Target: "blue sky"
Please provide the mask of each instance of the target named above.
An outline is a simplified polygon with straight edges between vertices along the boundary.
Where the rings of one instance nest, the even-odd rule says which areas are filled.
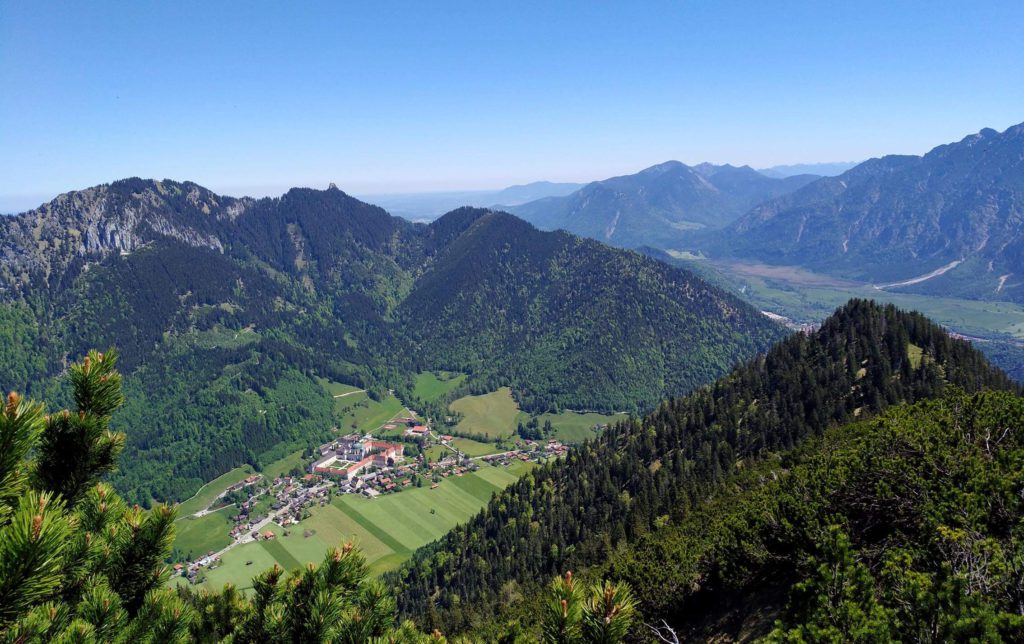
[[[324,186],[328,181],[354,193],[496,188],[531,180],[586,181],[629,172],[669,159],[764,166],[801,162],[857,160],[888,153],[919,153],[985,127],[1003,128],[1024,120],[1024,7],[1023,2],[700,2],[460,3],[120,2],[58,3],[0,1],[0,212],[31,207],[61,192],[131,176],[193,180],[227,194],[275,194],[292,185]]]

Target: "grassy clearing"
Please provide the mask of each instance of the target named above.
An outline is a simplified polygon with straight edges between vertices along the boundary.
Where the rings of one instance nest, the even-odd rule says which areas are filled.
[[[460,385],[466,378],[466,374],[455,374],[448,372],[423,372],[418,374],[415,381],[413,395],[417,398],[427,401],[437,400]]]
[[[908,344],[908,356],[912,366],[915,370],[920,366],[923,354],[923,348],[913,344]]]
[[[515,433],[519,411],[508,387],[503,387],[494,392],[478,396],[466,396],[451,403],[451,409],[464,415],[463,420],[456,426],[455,431],[485,435],[492,438],[509,437]]]
[[[174,548],[189,558],[194,558],[205,554],[210,551],[217,551],[230,544],[231,540],[228,534],[234,524],[227,517],[234,512],[230,509],[224,509],[197,518],[190,516],[178,519],[175,523],[175,537]]]
[[[567,411],[556,414],[543,414],[538,417],[542,426],[546,421],[550,420],[554,429],[553,438],[568,444],[580,443],[598,434],[592,428],[596,425],[611,424],[627,418],[626,414],[607,415],[593,412],[581,413]],[[526,423],[531,417],[527,414],[521,412],[517,422]]]
[[[194,496],[178,504],[178,517],[182,519],[208,507],[214,499],[232,485],[239,482],[254,473],[249,464],[233,469],[203,486]]]
[[[263,474],[267,479],[272,480],[277,477],[286,474],[296,467],[303,469],[305,464],[302,454],[303,450],[298,450],[281,459],[274,462],[264,467]]]

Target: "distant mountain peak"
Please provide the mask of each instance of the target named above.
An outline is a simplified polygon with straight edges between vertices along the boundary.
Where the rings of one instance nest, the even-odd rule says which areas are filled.
[[[509,210],[543,229],[564,229],[580,235],[627,247],[651,246],[665,248],[679,247],[680,239],[696,229],[726,225],[754,205],[769,198],[785,194],[806,184],[817,177],[777,179],[764,176],[748,166],[717,165],[704,163],[691,167],[673,159],[646,168],[635,174],[619,176],[592,183],[569,196],[533,201]]]
[[[670,160],[649,167],[642,170],[637,174],[644,175],[658,175],[673,171],[677,171],[683,169],[688,169],[690,168],[678,160]]]

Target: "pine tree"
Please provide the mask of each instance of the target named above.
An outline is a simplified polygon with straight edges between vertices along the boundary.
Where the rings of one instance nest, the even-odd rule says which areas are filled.
[[[637,603],[628,584],[606,582],[602,584],[595,584],[585,589],[577,585],[570,570],[564,577],[556,577],[551,584],[542,623],[542,638],[546,644],[616,644],[624,641],[635,621]]]
[[[41,404],[28,402],[11,392],[0,416],[0,636],[16,641],[43,640],[169,642],[186,640],[192,610],[172,593],[158,589],[167,574],[163,564],[172,544],[174,509],[162,505],[149,512],[125,504],[100,478],[114,468],[125,437],[109,430],[110,417],[123,401],[116,352],[92,352],[69,372],[77,409],[46,416]]]

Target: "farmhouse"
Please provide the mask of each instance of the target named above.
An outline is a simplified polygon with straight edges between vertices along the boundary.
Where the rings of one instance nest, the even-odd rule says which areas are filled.
[[[423,425],[414,425],[405,431],[406,435],[421,437],[426,435],[429,430],[427,426]]]

